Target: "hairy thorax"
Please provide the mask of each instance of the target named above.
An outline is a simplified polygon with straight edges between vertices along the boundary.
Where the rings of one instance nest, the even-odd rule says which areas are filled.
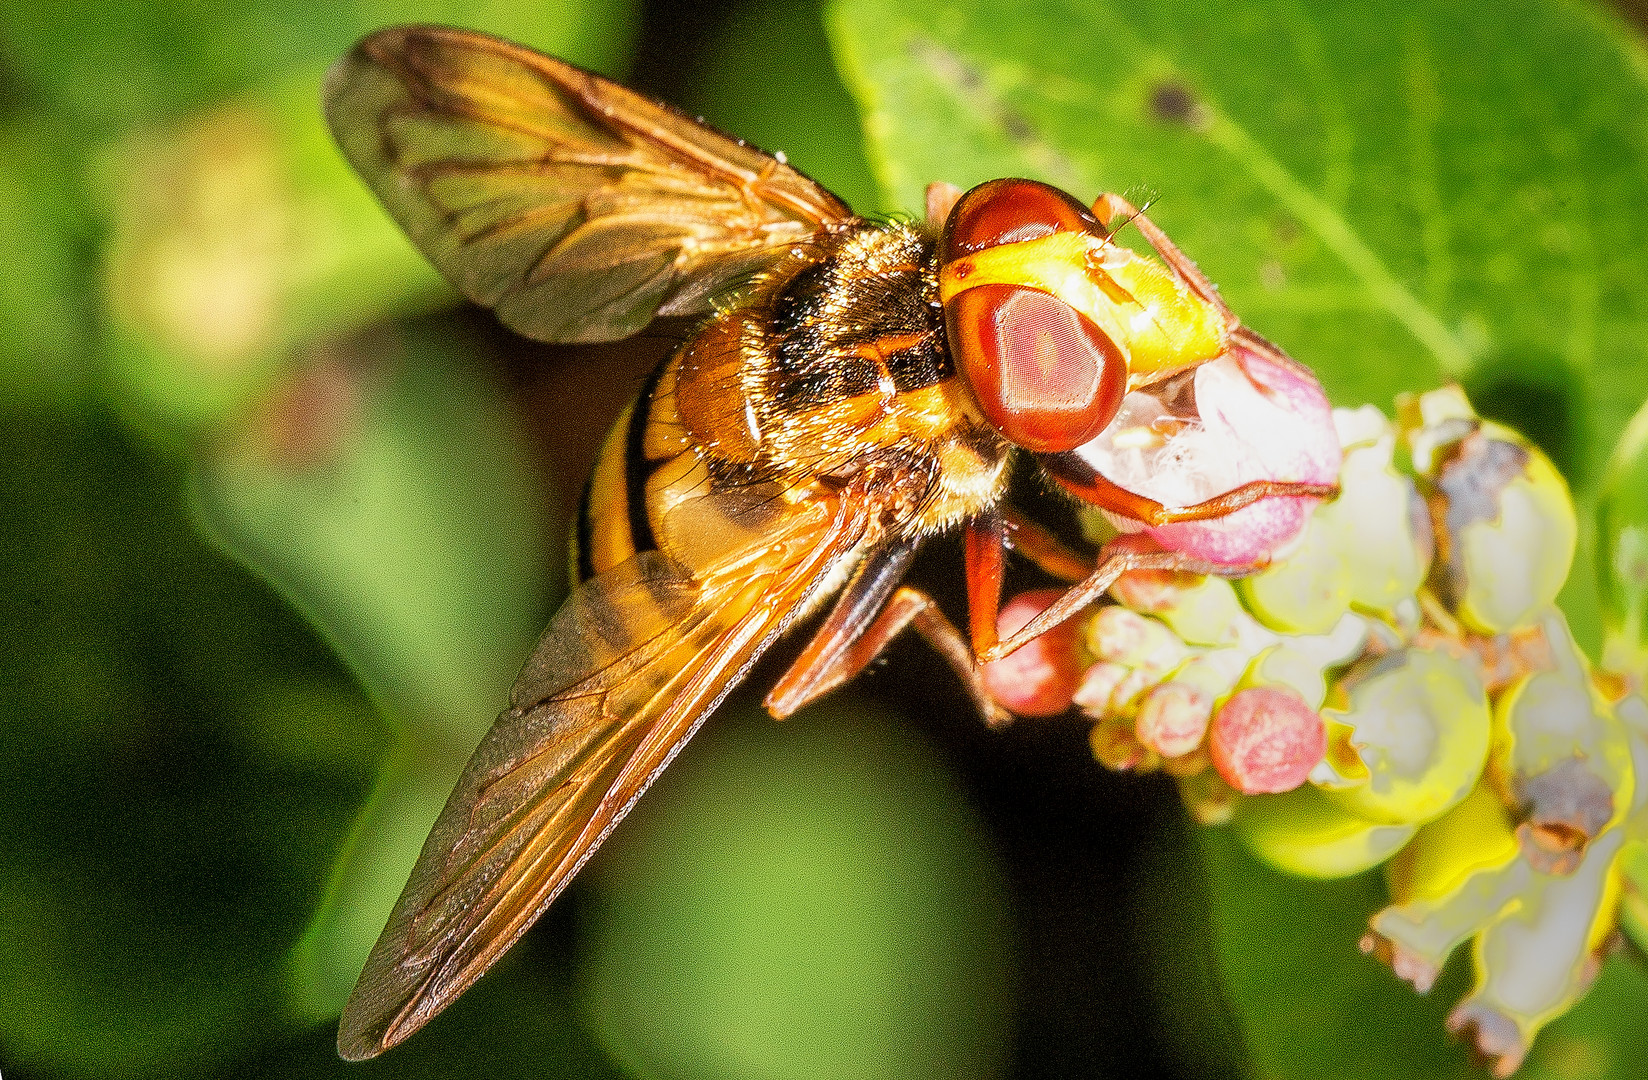
[[[821,259],[817,250],[796,250],[794,263],[778,266],[753,284],[742,302],[701,329],[673,356],[654,396],[671,395],[684,443],[694,447],[715,483],[777,483],[794,492],[856,483],[883,503],[889,528],[909,536],[940,530],[975,514],[1001,497],[1009,448],[989,427],[950,358],[936,282],[936,247],[931,236],[911,224],[860,225],[814,241],[832,248]]]

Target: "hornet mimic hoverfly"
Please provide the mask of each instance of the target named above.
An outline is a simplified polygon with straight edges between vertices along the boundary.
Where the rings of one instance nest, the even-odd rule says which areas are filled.
[[[405,1039],[458,996],[531,925],[764,650],[803,614],[839,592],[814,636],[765,700],[779,718],[853,676],[910,625],[954,666],[988,720],[1007,719],[985,690],[975,659],[997,659],[1093,601],[1127,568],[1231,570],[1126,542],[1102,549],[1096,568],[1002,505],[1014,451],[1028,451],[1073,495],[1124,519],[1154,524],[1218,518],[1265,497],[1325,497],[1331,487],[1257,480],[1195,505],[1169,508],[1117,485],[1073,451],[1108,428],[1128,391],[1169,381],[1236,348],[1292,364],[1240,324],[1193,265],[1139,210],[1108,194],[1089,207],[1033,180],[995,180],[965,193],[935,184],[925,222],[869,222],[787,163],[582,69],[479,33],[411,26],[372,34],[334,67],[324,88],[327,117],[344,153],[419,247],[462,292],[523,335],[550,342],[603,342],[637,334],[658,316],[702,316],[700,325],[651,375],[604,443],[577,522],[574,587],[515,682],[508,706],[477,748],[438,820],[343,1013],[338,1046],[346,1059],[369,1058]],[[923,537],[965,528],[968,636],[901,579]],[[1077,586],[1020,631],[996,640],[1006,543]],[[1163,262],[1138,255],[1113,241],[1111,222],[1136,224]]]

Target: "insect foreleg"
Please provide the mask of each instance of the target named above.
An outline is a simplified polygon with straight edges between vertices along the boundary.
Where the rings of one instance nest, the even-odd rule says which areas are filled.
[[[1278,480],[1255,480],[1198,503],[1187,506],[1171,507],[1126,489],[1105,477],[1074,452],[1038,454],[1037,459],[1059,483],[1084,502],[1152,526],[1220,518],[1266,497],[1303,497],[1323,499],[1337,498],[1338,486]]]
[[[1233,329],[1239,325],[1239,320],[1220,296],[1218,289],[1145,213],[1123,197],[1106,192],[1100,195],[1092,205],[1093,215],[1108,226],[1118,217],[1124,217],[1129,222],[1135,225],[1161,258],[1199,297],[1216,308],[1225,321],[1227,327]]]
[[[982,656],[998,643],[996,620],[1000,609],[1005,550],[1010,547],[1028,559],[1044,572],[1069,584],[1085,581],[1092,570],[1092,559],[1082,557],[1061,543],[1047,530],[1011,507],[995,507],[969,522],[965,532],[965,563],[968,591],[970,635],[974,656]]]

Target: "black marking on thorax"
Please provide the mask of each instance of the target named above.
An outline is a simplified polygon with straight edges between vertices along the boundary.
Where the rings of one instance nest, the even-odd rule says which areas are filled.
[[[770,398],[781,411],[798,411],[824,407],[849,397],[878,392],[886,372],[898,393],[934,386],[955,374],[946,343],[942,311],[938,305],[932,243],[909,234],[902,234],[896,267],[867,269],[859,260],[839,253],[796,274],[774,297],[766,331],[772,360],[767,376]]]

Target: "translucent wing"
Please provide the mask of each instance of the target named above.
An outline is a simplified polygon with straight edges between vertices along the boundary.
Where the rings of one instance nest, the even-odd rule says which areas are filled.
[[[856,548],[866,533],[866,514],[819,500],[787,512],[764,543],[723,569],[694,576],[659,552],[646,552],[578,587],[558,612],[512,690],[511,703],[478,746],[437,822],[342,1014],[339,1052],[351,1061],[371,1057],[406,1038],[446,1006],[503,953],[547,907],[655,777],[836,565]]]
[[[655,316],[707,312],[711,299],[797,243],[852,216],[845,204],[797,170],[682,114],[572,65],[486,35],[431,27],[400,27],[373,33],[333,67],[325,87],[326,116],[344,153],[415,242],[468,298],[493,308],[512,329],[543,341],[608,341],[637,333]]]

